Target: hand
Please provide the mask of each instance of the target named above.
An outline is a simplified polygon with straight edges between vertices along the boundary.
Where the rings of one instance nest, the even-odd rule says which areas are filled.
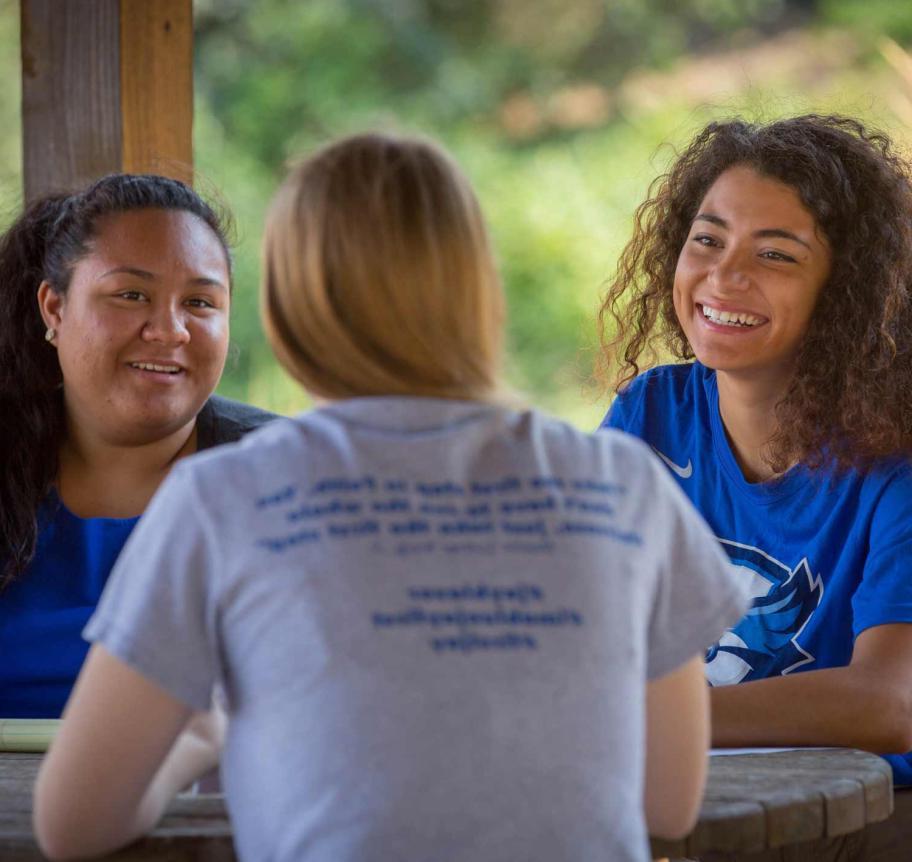
[[[227,716],[221,707],[213,703],[212,708],[207,711],[194,713],[182,732],[182,736],[186,738],[186,744],[198,746],[201,750],[208,750],[214,759],[213,765],[217,764],[224,743],[227,730]]]
[[[180,764],[180,773],[194,776],[186,783],[191,784],[198,777],[217,767],[219,762],[227,730],[227,717],[222,708],[214,702],[211,710],[194,713],[177,739],[169,759]]]

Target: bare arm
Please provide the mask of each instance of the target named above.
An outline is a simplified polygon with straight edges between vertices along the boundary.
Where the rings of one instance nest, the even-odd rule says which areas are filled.
[[[889,624],[868,629],[857,637],[851,663],[846,667],[806,672],[713,689],[711,695],[713,730],[713,744],[717,746],[766,745],[817,745],[859,748],[879,753],[900,753],[912,750],[912,624]]]
[[[650,835],[671,839],[682,837],[692,829],[698,814],[707,772],[707,752],[709,741],[709,705],[702,656],[695,657],[671,673],[649,683],[647,687],[647,737],[645,799],[646,820]]]
[[[198,732],[181,734],[192,712],[183,704],[97,644],[91,650],[66,709],[61,729],[42,765],[36,785],[33,819],[36,837],[44,853],[52,859],[71,859],[105,853],[132,841],[153,827],[174,795],[214,765],[215,751]]]

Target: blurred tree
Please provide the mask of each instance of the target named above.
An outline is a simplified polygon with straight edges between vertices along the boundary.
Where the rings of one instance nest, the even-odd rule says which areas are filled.
[[[596,294],[617,251],[617,237],[608,237],[619,206],[629,209],[649,181],[648,152],[639,154],[638,168],[627,173],[639,183],[624,204],[601,208],[585,165],[573,157],[574,150],[593,149],[578,135],[598,131],[603,146],[611,143],[602,130],[617,116],[615,89],[634,66],[667,67],[684,53],[748,28],[768,32],[810,17],[807,7],[778,0],[590,0],[427,0],[257,0],[197,0],[198,163],[243,211],[248,234],[240,243],[234,333],[240,350],[224,386],[234,394],[251,397],[250,386],[269,380],[273,363],[256,330],[252,285],[256,273],[252,247],[265,204],[261,190],[275,183],[286,160],[335,135],[369,127],[419,129],[444,139],[466,166],[478,186],[500,248],[510,304],[514,381],[539,401],[560,409],[579,396],[578,380],[585,374]],[[619,181],[613,164],[603,176]],[[629,134],[614,137],[629,147]]]
[[[632,67],[665,67],[684,53],[701,49],[746,28],[769,33],[810,19],[808,4],[791,0],[573,0],[394,0],[260,0],[252,5],[233,0],[197,0],[198,86],[229,134],[244,142],[244,149],[274,168],[291,151],[371,118],[377,121],[390,114],[411,123],[441,129],[466,122],[496,125],[502,103],[517,91],[543,95],[581,81],[594,81],[606,88],[618,84]]]
[[[195,0],[196,42],[195,159],[200,176],[221,193],[238,216],[232,350],[221,391],[287,412],[303,405],[301,393],[278,369],[259,330],[256,297],[259,240],[265,209],[286,161],[333,136],[366,128],[416,129],[439,138],[453,151],[477,186],[494,234],[511,308],[511,380],[537,403],[591,427],[604,405],[587,404],[580,389],[591,362],[598,295],[629,233],[633,210],[678,147],[709,119],[740,112],[759,119],[808,110],[849,112],[905,135],[912,126],[907,48],[912,40],[912,3],[888,0],[521,0]],[[0,120],[10,132],[0,142],[2,209],[11,214],[21,205],[18,93],[12,86],[0,91]],[[19,77],[18,0],[0,0],[0,67],[12,81]]]
[[[6,86],[0,89],[0,118],[6,132],[0,140],[0,224],[5,224],[12,220],[21,207],[23,197],[21,175],[22,170],[20,93],[19,86]],[[18,0],[0,0],[0,77],[9,82],[19,82],[21,62],[20,58]]]
[[[851,29],[856,32],[876,39],[886,36],[903,43],[912,42],[912,5],[906,0],[819,0],[821,18],[829,23]]]

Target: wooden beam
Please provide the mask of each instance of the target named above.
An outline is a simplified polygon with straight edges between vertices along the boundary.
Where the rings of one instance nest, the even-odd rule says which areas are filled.
[[[121,145],[118,36],[119,0],[97,0],[87,3],[59,2],[55,0],[21,0],[23,170],[25,199],[29,201],[51,190],[69,190],[120,167]]]
[[[186,180],[192,180],[192,0],[82,0],[73,3],[56,0],[20,0],[22,65],[23,171],[26,201],[51,191],[75,189],[108,172],[159,172]]]
[[[136,173],[149,172],[164,174],[192,182],[193,49],[191,0],[121,0],[120,39],[121,108],[123,139],[123,170]]]

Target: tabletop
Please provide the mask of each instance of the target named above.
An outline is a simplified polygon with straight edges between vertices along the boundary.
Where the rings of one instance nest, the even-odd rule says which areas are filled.
[[[688,857],[710,852],[754,852],[853,833],[889,817],[893,809],[892,771],[888,763],[876,755],[848,749],[800,749],[791,751],[720,755],[711,757],[706,791],[697,826],[689,836],[679,841],[652,840],[653,854],[658,857]]]
[[[652,840],[655,856],[692,856],[711,851],[750,852],[854,832],[887,818],[892,811],[892,777],[889,765],[878,756],[853,750],[833,749],[715,756],[711,759],[707,790],[696,829],[682,841]],[[150,835],[107,859],[134,862],[227,862],[235,859],[223,798],[218,795],[183,796],[174,801],[164,819]],[[30,825],[31,791],[42,755],[5,753],[0,754],[0,858],[6,862],[34,862],[42,859],[33,838]]]
[[[103,858],[122,862],[234,862],[235,858],[230,828],[222,795],[181,795],[173,802],[165,817],[153,832],[120,852]],[[42,754],[2,753],[0,757],[0,859],[4,862],[37,862],[44,859],[37,847],[31,831],[31,803],[32,789]]]

